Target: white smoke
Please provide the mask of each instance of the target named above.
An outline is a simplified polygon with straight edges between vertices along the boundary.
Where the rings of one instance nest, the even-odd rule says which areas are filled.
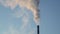
[[[25,7],[33,12],[35,24],[36,23],[38,26],[39,22],[39,7],[38,9],[39,4],[39,0],[21,0],[19,3],[19,4],[21,7]]]
[[[26,8],[32,11],[34,16],[34,22],[35,20],[36,24],[39,24],[39,7],[38,9],[39,3],[41,1],[37,0],[0,0],[0,3],[6,7],[11,7],[9,8],[13,9],[18,5],[22,8]]]

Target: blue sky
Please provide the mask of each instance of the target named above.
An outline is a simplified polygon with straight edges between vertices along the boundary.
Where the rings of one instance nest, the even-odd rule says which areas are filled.
[[[41,16],[41,34],[60,34],[60,0],[41,0],[40,4]]]
[[[32,15],[32,12],[30,10],[27,10],[27,9],[22,9],[22,8],[19,8],[18,4],[15,8],[13,7],[13,8],[12,7],[10,8],[9,6],[7,6],[0,3],[0,34],[36,34],[36,24],[34,23],[34,21],[33,21],[33,15]],[[40,21],[41,23],[40,23],[40,32],[41,34],[60,34],[60,0],[40,0],[40,19],[42,20]],[[0,0],[1,1],[1,0]],[[11,8],[12,8],[12,9]],[[13,8],[14,8],[14,9]],[[29,12],[28,11],[29,11]]]

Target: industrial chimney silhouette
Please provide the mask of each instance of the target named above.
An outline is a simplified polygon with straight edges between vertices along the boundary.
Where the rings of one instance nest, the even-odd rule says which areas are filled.
[[[39,25],[37,25],[37,34],[39,34]]]

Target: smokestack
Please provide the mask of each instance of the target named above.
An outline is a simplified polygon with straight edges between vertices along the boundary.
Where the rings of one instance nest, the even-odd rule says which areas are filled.
[[[39,34],[39,25],[37,25],[37,34]]]

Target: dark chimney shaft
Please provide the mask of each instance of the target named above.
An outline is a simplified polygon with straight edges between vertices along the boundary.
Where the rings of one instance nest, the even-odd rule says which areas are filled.
[[[37,25],[37,34],[39,34],[39,25]]]

